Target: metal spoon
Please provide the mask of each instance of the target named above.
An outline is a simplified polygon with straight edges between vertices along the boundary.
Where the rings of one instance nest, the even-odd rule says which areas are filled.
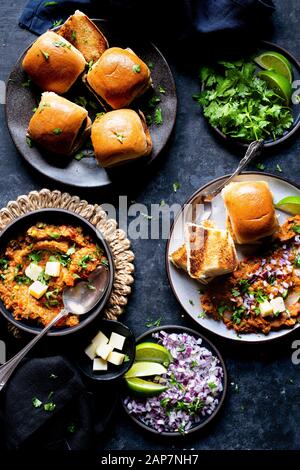
[[[197,206],[204,204],[204,211],[201,217],[201,223],[209,219],[212,213],[212,200],[221,192],[223,188],[231,182],[235,177],[239,175],[246,166],[259,154],[261,150],[263,145],[263,140],[255,141],[250,143],[244,156],[241,160],[238,166],[232,175],[231,175],[220,183],[216,188],[211,191],[204,191],[195,198],[192,203],[192,222],[197,224]]]
[[[63,292],[63,301],[64,307],[56,317],[36,336],[20,351],[13,357],[3,365],[0,368],[0,391],[1,391],[20,362],[28,353],[37,342],[60,320],[65,317],[70,313],[80,315],[87,313],[96,305],[104,294],[107,288],[109,280],[109,272],[106,266],[102,265],[92,272],[87,281],[83,281],[79,282],[73,287],[66,288]]]

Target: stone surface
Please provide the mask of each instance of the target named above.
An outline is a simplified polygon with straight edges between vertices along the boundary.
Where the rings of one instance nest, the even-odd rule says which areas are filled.
[[[111,449],[182,449],[300,449],[299,431],[300,367],[291,363],[292,340],[299,338],[299,329],[297,334],[291,335],[288,339],[272,345],[246,347],[229,343],[211,335],[207,335],[220,349],[224,356],[229,371],[229,384],[228,396],[222,412],[208,429],[185,440],[169,441],[143,433],[121,412],[117,412],[104,438],[99,443],[99,448]],[[171,59],[171,66],[176,81],[179,102],[177,123],[169,144],[154,167],[148,169],[148,173],[128,195],[128,199],[149,204],[158,202],[162,199],[169,203],[183,203],[190,194],[203,184],[214,178],[230,172],[235,168],[239,156],[236,152],[226,149],[215,139],[202,118],[200,110],[191,99],[192,94],[198,91],[197,76],[180,67]],[[194,326],[178,305],[169,287],[164,262],[166,240],[135,240],[132,245],[136,256],[136,277],[132,295],[123,319],[139,336],[146,328],[146,320],[162,317],[162,324],[172,323]],[[4,106],[0,105],[1,140],[0,201],[1,206],[21,194],[44,187],[55,188],[54,184],[32,171],[19,155],[11,140],[5,124]],[[26,0],[10,1],[0,2],[0,80],[6,79],[13,64],[26,45],[34,38],[30,33],[19,28],[16,22]],[[295,0],[277,1],[277,11],[274,17],[275,28],[272,39],[299,57],[300,39],[297,20],[300,14],[300,3]],[[299,183],[300,143],[299,139],[285,148],[274,151],[263,158],[267,171],[277,174],[276,165],[280,164],[283,170],[282,175]],[[119,190],[116,186],[111,192],[104,194],[82,191],[76,193],[93,202],[116,202]],[[173,192],[172,185],[177,180],[181,186],[177,193]]]

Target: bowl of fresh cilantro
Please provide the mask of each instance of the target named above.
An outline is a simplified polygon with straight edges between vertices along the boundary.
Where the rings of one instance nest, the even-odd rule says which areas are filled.
[[[258,50],[249,57],[238,60],[221,60],[209,66],[203,66],[200,70],[201,92],[193,97],[202,107],[204,116],[217,134],[227,141],[246,146],[252,141],[262,139],[265,147],[270,147],[283,142],[295,134],[300,125],[300,102],[297,91],[293,89],[300,78],[300,64],[291,54],[284,49],[269,42],[263,42]]]

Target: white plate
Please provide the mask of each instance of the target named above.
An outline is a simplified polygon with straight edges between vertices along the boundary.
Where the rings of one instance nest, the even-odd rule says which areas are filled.
[[[200,325],[206,329],[222,337],[243,342],[262,342],[269,341],[284,336],[300,326],[298,323],[293,329],[284,329],[277,331],[272,331],[267,335],[254,333],[250,334],[237,335],[235,331],[227,329],[224,323],[216,321],[211,318],[199,318],[202,309],[199,292],[200,284],[189,277],[183,271],[176,268],[172,265],[168,259],[169,255],[172,253],[184,243],[184,223],[191,221],[191,206],[189,205],[196,196],[204,189],[212,189],[228,176],[224,176],[199,189],[183,206],[186,210],[182,210],[177,216],[171,230],[170,237],[166,250],[166,266],[170,284],[177,299],[185,311]],[[293,184],[279,177],[258,172],[244,173],[235,179],[238,181],[267,181],[274,196],[275,203],[287,196],[300,196],[300,189]],[[226,224],[226,217],[224,205],[220,194],[213,200],[213,212],[211,218],[219,228],[225,228]],[[281,224],[290,216],[280,211],[276,211],[279,218],[279,223]],[[240,259],[245,256],[246,252],[239,247],[236,248]]]

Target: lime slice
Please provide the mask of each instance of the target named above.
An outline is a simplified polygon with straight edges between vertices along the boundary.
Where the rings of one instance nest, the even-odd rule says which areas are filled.
[[[167,367],[168,367],[173,358],[168,350],[163,346],[157,343],[145,342],[137,345],[136,349],[136,353],[135,360],[138,361],[147,361],[160,363]]]
[[[292,66],[286,57],[279,53],[272,51],[267,51],[256,57],[254,60],[258,65],[264,69],[268,70],[272,70],[279,74],[280,74],[287,78],[291,84],[293,78],[292,75]]]
[[[267,82],[267,84],[283,98],[286,102],[288,104],[290,100],[292,92],[292,88],[290,83],[286,77],[275,72],[270,70],[271,71],[263,71],[258,73],[257,76],[263,80]]]
[[[146,396],[157,395],[167,390],[168,386],[166,386],[152,382],[149,382],[145,380],[137,378],[129,378],[131,379],[126,379],[127,387],[128,385],[129,389],[136,393],[140,395]]]
[[[300,196],[289,196],[280,200],[275,206],[276,208],[286,212],[293,215],[300,215]]]
[[[158,375],[165,374],[167,371],[165,367],[158,363],[152,362],[137,362],[133,364],[133,365],[125,375],[125,378],[138,377],[144,377]]]

